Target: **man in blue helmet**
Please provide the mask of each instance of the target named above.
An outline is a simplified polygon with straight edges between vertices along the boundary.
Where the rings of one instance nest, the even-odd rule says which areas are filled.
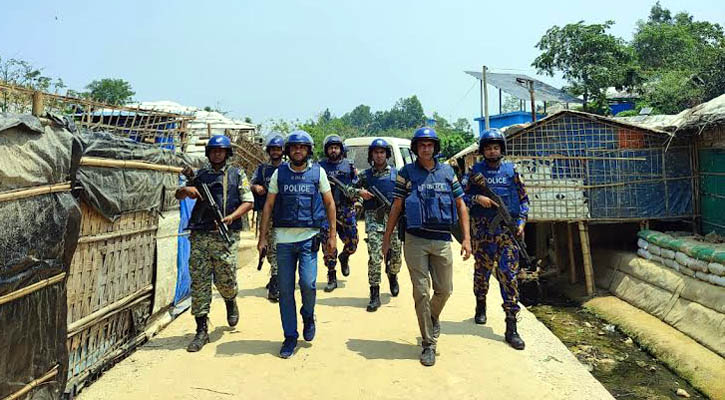
[[[339,256],[343,276],[349,276],[349,257],[356,251],[358,242],[357,217],[354,205],[358,192],[353,187],[358,181],[357,172],[352,161],[344,158],[344,148],[342,138],[337,135],[328,135],[323,141],[323,151],[326,158],[319,163],[329,176],[333,176],[346,186],[333,185],[332,193],[335,201],[337,216],[337,231],[344,246]],[[337,288],[336,264],[338,256],[337,247],[331,252],[325,252],[323,260],[328,269],[328,281],[324,291],[330,292]],[[322,241],[327,241],[331,234],[325,225],[322,229]]]
[[[437,339],[440,334],[440,314],[453,289],[453,259],[451,247],[451,225],[458,223],[463,233],[461,253],[465,261],[471,254],[468,214],[463,198],[463,191],[451,167],[436,160],[434,156],[440,152],[440,140],[432,128],[424,127],[415,131],[411,144],[411,149],[417,157],[416,162],[405,165],[397,175],[392,209],[389,216],[383,241],[383,254],[391,248],[391,237],[404,207],[406,220],[404,254],[411,278],[417,317],[422,338],[423,349],[419,361],[425,366],[434,366]],[[429,292],[432,281],[433,293],[432,299]]]
[[[365,218],[365,229],[367,234],[368,260],[368,276],[370,288],[370,300],[366,311],[375,312],[380,306],[381,265],[384,259],[384,255],[382,251],[383,236],[388,218],[389,210],[381,200],[376,199],[370,191],[373,186],[392,203],[397,175],[397,169],[386,162],[392,155],[391,147],[383,138],[375,138],[368,147],[368,161],[372,166],[361,173],[357,187],[361,188],[359,194],[363,201],[363,207]],[[390,286],[391,293],[395,298],[399,293],[399,287],[397,276],[401,268],[402,261],[401,256],[402,244],[398,237],[397,228],[391,239],[391,249],[390,260],[386,260],[390,267],[386,271]]]
[[[296,307],[294,294],[295,284],[295,273],[299,264],[299,285],[301,293],[302,305],[300,312],[303,322],[303,338],[308,342],[313,340],[316,332],[314,309],[316,298],[317,254],[320,243],[320,229],[326,223],[330,233],[329,239],[325,242],[326,251],[330,252],[335,246],[336,229],[335,206],[330,187],[325,171],[318,164],[308,161],[313,151],[314,142],[306,131],[295,131],[290,133],[285,142],[284,153],[289,158],[289,162],[281,164],[273,174],[270,180],[267,197],[263,211],[258,247],[260,252],[269,246],[267,235],[270,228],[270,218],[273,218],[277,251],[280,314],[284,335],[284,341],[279,353],[280,357],[287,358],[292,356],[297,345],[298,337]]]
[[[207,316],[210,310],[212,292],[211,287],[212,280],[225,301],[228,325],[233,327],[238,323],[239,313],[236,301],[237,290],[236,275],[236,265],[237,241],[242,225],[240,218],[253,207],[253,198],[248,180],[243,170],[227,163],[232,154],[231,140],[227,137],[222,135],[211,136],[206,145],[206,153],[209,163],[196,172],[194,179],[189,185],[178,189],[175,198],[182,199],[188,197],[197,199],[187,228],[191,231],[190,239],[191,247],[189,269],[191,278],[192,314],[197,322],[196,335],[186,350],[190,352],[198,352],[209,340],[207,322]],[[207,184],[211,193],[224,216],[222,221],[228,225],[233,243],[230,247],[217,232],[213,213],[206,203],[201,200],[200,189],[197,185]]]
[[[258,166],[251,181],[251,189],[254,194],[254,209],[257,213],[257,227],[261,226],[261,217],[263,209],[267,196],[267,190],[272,175],[282,162],[284,139],[281,134],[272,134],[266,142],[265,149],[268,154],[270,159],[268,163],[264,163]],[[270,301],[275,302],[279,300],[279,290],[277,276],[278,269],[277,264],[275,237],[273,229],[269,229],[267,238],[268,246],[266,256],[270,266],[270,278],[267,286],[268,292],[267,296]]]
[[[506,153],[506,143],[504,134],[498,129],[493,128],[482,132],[479,141],[479,152],[485,159],[474,165],[471,171],[463,180],[466,195],[465,200],[470,209],[472,224],[471,228],[473,249],[475,262],[473,284],[476,306],[474,319],[477,324],[486,324],[486,297],[489,287],[490,276],[494,271],[500,285],[506,324],[505,341],[514,348],[521,351],[526,345],[517,332],[516,317],[519,310],[519,295],[517,277],[519,269],[519,251],[509,233],[503,229],[500,223],[496,227],[491,226],[497,214],[496,207],[505,207],[516,221],[518,229],[516,235],[522,238],[529,208],[529,200],[520,176],[516,171],[513,163],[501,160]],[[505,204],[499,204],[485,195],[480,185],[474,183],[473,177],[478,174],[485,179],[485,185],[500,197]]]

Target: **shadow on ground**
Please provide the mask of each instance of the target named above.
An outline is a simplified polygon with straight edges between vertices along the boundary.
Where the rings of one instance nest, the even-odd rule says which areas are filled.
[[[161,337],[156,337],[148,343],[140,348],[140,351],[161,350],[176,350],[185,349],[194,337],[196,332],[191,331],[183,336]],[[210,339],[210,343],[213,343],[221,339],[224,334],[235,333],[235,329],[227,326],[218,326],[209,333]]]
[[[483,325],[476,325],[472,318],[461,321],[441,321],[441,335],[465,335],[478,336],[485,339],[499,341],[503,341],[505,337],[494,333],[491,327]]]
[[[410,359],[418,360],[420,351],[420,346],[406,343],[395,342],[388,340],[349,339],[346,344],[349,350],[354,352],[368,359],[383,359],[387,360]]]
[[[219,356],[231,356],[243,354],[256,355],[263,355],[270,354],[278,356],[280,348],[282,344],[281,340],[276,341],[262,340],[239,340],[220,344],[216,347],[216,354]],[[301,348],[310,348],[313,344],[299,340],[295,353]]]
[[[317,299],[316,304],[334,307],[346,307],[361,308],[365,309],[369,302],[369,297],[330,297],[328,298]],[[391,299],[391,295],[387,294],[380,294],[381,305],[385,305],[390,303]]]

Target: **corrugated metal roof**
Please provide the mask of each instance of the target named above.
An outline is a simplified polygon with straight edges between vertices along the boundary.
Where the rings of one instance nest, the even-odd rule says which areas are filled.
[[[561,90],[526,75],[520,74],[495,73],[487,72],[486,77],[487,83],[499,89],[516,98],[528,101],[530,98],[529,90],[517,83],[517,78],[532,80],[534,81],[534,90],[535,100],[540,101],[549,101],[563,103],[574,103],[581,104],[583,101]],[[480,80],[482,79],[482,72],[466,71],[464,72]]]

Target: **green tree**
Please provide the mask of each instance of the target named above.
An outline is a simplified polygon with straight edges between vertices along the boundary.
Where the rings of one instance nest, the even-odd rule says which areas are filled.
[[[0,81],[10,84],[23,87],[30,89],[44,91],[53,91],[57,93],[66,86],[60,77],[55,79],[42,74],[42,69],[34,67],[32,64],[26,61],[13,58],[7,59],[0,57]],[[25,112],[29,110],[29,105],[27,99],[20,96],[3,91],[1,109],[3,111],[8,111]]]
[[[636,65],[633,53],[623,40],[605,32],[615,23],[611,20],[601,24],[586,25],[581,21],[563,27],[553,26],[544,34],[536,46],[542,52],[532,64],[538,72],[553,76],[555,71],[560,71],[569,84],[568,90],[575,95],[582,95],[587,110],[601,109],[606,104],[605,89],[611,86],[619,88],[631,86],[636,75]]]
[[[373,120],[373,116],[369,106],[361,104],[354,108],[351,112],[344,114],[342,118],[346,123],[350,125],[358,128],[364,132],[368,132],[371,126]]]
[[[135,94],[129,82],[122,79],[114,79],[107,78],[99,80],[95,80],[86,86],[89,97],[97,101],[114,105],[121,105],[126,104],[132,101],[132,98]]]
[[[673,15],[658,2],[651,8],[649,18],[645,21],[639,21],[631,44],[641,67],[641,72],[646,81],[641,87],[644,103],[655,108],[656,112],[677,113],[687,108],[711,99],[725,92],[725,79],[722,73],[725,62],[725,32],[719,24],[705,21],[696,21],[688,12],[681,12]]]
[[[506,96],[506,98],[503,103],[502,106],[502,112],[505,113],[517,111],[519,111],[521,106],[520,101],[519,99],[513,96]]]

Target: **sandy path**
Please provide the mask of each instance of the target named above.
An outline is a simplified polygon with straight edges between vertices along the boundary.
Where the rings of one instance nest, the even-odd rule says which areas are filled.
[[[282,338],[278,307],[266,300],[267,267],[260,273],[251,265],[239,270],[241,322],[236,329],[226,327],[224,303],[217,294],[212,306],[210,335],[212,342],[199,353],[187,353],[184,349],[193,336],[194,324],[191,314],[185,313],[153,339],[81,392],[79,399],[230,399],[339,398],[352,399],[413,398],[418,399],[509,398],[612,399],[606,389],[589,374],[559,340],[527,311],[522,311],[519,331],[527,345],[525,351],[514,351],[503,340],[504,324],[497,284],[493,283],[489,299],[489,322],[485,327],[473,324],[472,261],[463,262],[456,256],[454,283],[455,290],[442,315],[442,334],[439,340],[437,364],[429,369],[418,363],[420,339],[411,294],[409,277],[405,265],[401,274],[401,295],[395,299],[390,296],[387,282],[382,283],[382,307],[374,314],[365,311],[368,299],[366,246],[362,239],[358,251],[351,259],[351,276],[341,279],[342,287],[331,293],[322,292],[327,272],[318,267],[317,336],[312,343],[301,342],[301,347],[290,360],[281,360],[277,355]]]

